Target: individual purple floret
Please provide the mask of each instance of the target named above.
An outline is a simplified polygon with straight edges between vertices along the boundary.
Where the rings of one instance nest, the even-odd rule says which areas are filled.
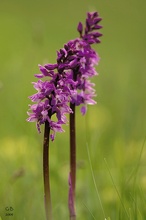
[[[42,78],[48,76],[50,80],[43,81],[39,79],[38,82],[33,82],[34,87],[37,91],[37,93],[29,97],[30,98],[32,102],[36,102],[36,104],[30,105],[30,108],[31,112],[28,112],[29,117],[26,121],[32,122],[36,121],[38,130],[40,133],[40,125],[45,123],[45,121],[49,121],[50,128],[53,132],[50,136],[53,141],[54,139],[56,131],[57,132],[63,132],[62,125],[63,124],[67,123],[67,119],[65,115],[66,113],[70,113],[72,112],[68,105],[70,98],[68,89],[66,89],[65,80],[65,79],[62,74],[55,73],[54,68],[56,68],[56,65],[47,64],[47,68],[44,66],[39,65],[41,73],[42,74],[38,74],[34,75],[38,78]],[[57,120],[56,121],[52,121],[51,117],[54,115],[55,113],[56,115]]]

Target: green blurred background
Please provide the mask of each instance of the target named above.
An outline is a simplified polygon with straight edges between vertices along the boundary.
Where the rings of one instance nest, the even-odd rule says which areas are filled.
[[[42,141],[43,135],[38,134],[34,123],[26,123],[29,100],[28,96],[35,92],[31,83],[36,80],[33,75],[39,72],[38,64],[55,62],[56,52],[69,40],[78,37],[76,29],[78,22],[85,20],[86,12],[97,10],[103,19],[101,23],[104,27],[101,31],[103,34],[102,43],[94,47],[102,58],[97,69],[99,76],[91,80],[96,83],[97,98],[96,96],[97,105],[89,107],[86,117],[81,116],[78,108],[77,112],[77,213],[78,219],[97,219],[101,220],[108,217],[112,220],[122,219],[146,219],[146,152],[144,140],[146,133],[146,63],[145,59],[146,39],[146,2],[142,0],[126,0],[120,1],[116,0],[88,1],[71,0],[35,1],[10,0],[4,1],[0,0],[0,119],[0,215],[3,220],[8,219],[20,220],[45,219],[43,200],[42,155]],[[50,149],[51,157],[51,184],[54,220],[68,219],[67,201],[69,162],[69,153],[68,126],[64,126],[66,133],[58,134]],[[86,146],[88,143],[95,180],[103,207],[101,207],[92,178]],[[5,207],[14,207],[13,216],[7,217]]]

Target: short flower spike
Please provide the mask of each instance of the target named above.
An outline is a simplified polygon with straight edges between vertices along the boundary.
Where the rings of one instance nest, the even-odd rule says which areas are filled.
[[[44,81],[40,80],[40,79],[36,82],[33,83],[34,87],[37,91],[37,93],[29,97],[30,98],[32,102],[36,102],[35,104],[31,105],[30,104],[30,108],[31,112],[28,112],[29,117],[26,121],[32,122],[36,121],[38,131],[40,132],[40,125],[45,123],[45,121],[48,121],[52,132],[50,136],[52,140],[54,140],[56,132],[63,132],[62,125],[63,124],[67,123],[67,119],[65,115],[66,113],[70,113],[72,112],[68,104],[70,100],[69,92],[66,88],[65,84],[65,80],[62,74],[55,73],[54,69],[56,65],[47,64],[45,68],[45,66],[39,66],[40,68],[41,74],[36,74],[35,76],[39,78],[49,77]],[[52,121],[51,117],[55,114],[56,116],[56,121]]]

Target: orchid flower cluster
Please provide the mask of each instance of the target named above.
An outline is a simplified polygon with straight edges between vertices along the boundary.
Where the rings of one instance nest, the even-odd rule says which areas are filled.
[[[49,64],[44,66],[39,66],[40,68],[41,74],[36,74],[35,76],[40,79],[37,81],[39,82],[33,83],[34,87],[38,92],[30,97],[30,98],[33,102],[37,102],[37,104],[30,105],[30,110],[33,112],[29,113],[28,112],[29,116],[28,121],[36,121],[37,123],[37,128],[40,133],[40,125],[45,123],[45,120],[49,122],[50,129],[54,132],[50,134],[51,140],[54,140],[55,134],[57,132],[63,132],[62,125],[63,124],[67,123],[67,119],[65,115],[66,113],[70,113],[72,112],[69,106],[68,107],[68,103],[70,100],[69,91],[66,85],[66,81],[65,77],[61,74],[55,73],[57,72],[53,70],[56,65],[53,65]],[[51,120],[51,118],[55,113],[56,115],[57,121],[55,121]],[[43,81],[39,78],[45,78],[46,80]]]
[[[98,25],[101,20],[97,12],[88,13],[84,27],[80,21],[77,27],[79,34],[79,38],[74,39],[65,44],[57,53],[56,63],[52,64],[39,65],[40,73],[35,75],[38,81],[32,83],[37,92],[29,97],[34,104],[29,105],[28,117],[27,121],[36,123],[38,131],[41,132],[40,126],[45,123],[44,131],[43,154],[43,165],[44,187],[44,200],[45,204],[46,220],[52,220],[52,216],[49,169],[49,140],[54,140],[55,138],[56,132],[63,132],[62,125],[68,123],[66,114],[69,114],[70,122],[70,163],[69,184],[68,205],[70,216],[70,220],[76,220],[75,201],[76,177],[76,140],[75,117],[75,106],[82,106],[80,108],[82,115],[85,115],[87,110],[87,105],[93,105],[97,102],[93,99],[95,95],[95,90],[94,88],[95,84],[90,81],[90,78],[97,75],[95,67],[98,63],[100,59],[96,51],[92,48],[92,44],[100,43],[99,38],[103,35],[97,31],[103,26]]]
[[[67,123],[66,114],[72,114],[72,110],[69,106],[69,103],[75,104],[75,106],[81,105],[81,112],[83,116],[87,110],[87,104],[92,105],[96,103],[93,99],[95,95],[94,84],[90,82],[90,77],[97,75],[95,68],[99,61],[99,56],[91,46],[93,44],[100,43],[99,37],[103,35],[97,31],[103,26],[98,25],[101,19],[96,11],[91,13],[87,13],[85,28],[81,22],[79,22],[77,29],[81,37],[70,41],[61,49],[57,52],[56,64],[51,64],[39,65],[40,74],[35,74],[35,77],[38,78],[38,82],[33,82],[34,87],[37,91],[37,93],[29,97],[35,104],[29,105],[30,109],[28,113],[29,117],[26,121],[32,122],[36,122],[38,131],[40,132],[40,125],[44,124],[48,120],[51,131],[50,137],[53,142],[56,132],[63,132],[62,125]],[[52,120],[52,116],[55,114],[56,116],[56,121]]]

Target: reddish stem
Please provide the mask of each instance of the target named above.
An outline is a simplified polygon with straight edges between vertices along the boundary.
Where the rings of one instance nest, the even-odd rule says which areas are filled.
[[[45,123],[44,135],[43,152],[43,169],[44,185],[44,202],[45,206],[46,220],[52,220],[52,209],[51,202],[50,185],[49,168],[49,144],[50,128],[49,123],[47,120]]]
[[[73,207],[72,207],[74,211],[75,209],[75,197],[76,181],[76,140],[75,123],[75,104],[70,103],[70,107],[72,110],[74,112],[70,114],[70,175],[71,179],[72,195]],[[70,212],[70,216],[71,218],[69,219],[76,219],[75,214],[76,213],[71,213],[71,210]]]

